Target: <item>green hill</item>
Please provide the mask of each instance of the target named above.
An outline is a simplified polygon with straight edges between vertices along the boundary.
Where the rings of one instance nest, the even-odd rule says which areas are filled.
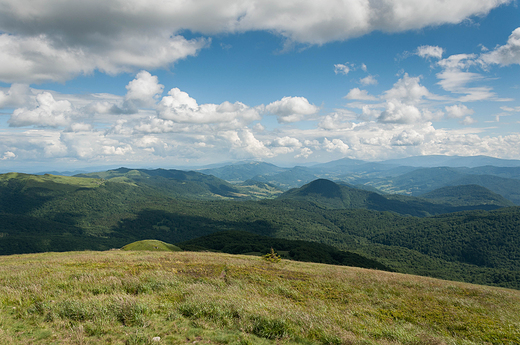
[[[494,205],[502,207],[514,206],[514,203],[498,194],[493,192],[486,188],[478,185],[463,185],[459,186],[449,186],[437,189],[428,193],[421,195],[422,198],[430,199],[455,206],[467,206],[490,205]]]
[[[229,183],[214,176],[207,175],[197,172],[189,171],[157,169],[153,170],[120,168],[113,170],[86,174],[76,175],[76,177],[91,177],[108,180],[108,181],[133,183],[139,186],[145,186],[156,189],[160,193],[170,197],[197,198],[201,199],[208,198],[233,198],[238,197],[242,193]]]
[[[309,344],[466,344],[520,344],[520,291],[495,288],[367,269],[290,261],[268,262],[258,257],[210,253],[130,251],[107,251],[103,252],[77,252],[18,255],[0,257],[0,342],[4,344],[248,344]]]
[[[182,251],[182,249],[177,246],[157,240],[140,240],[142,241],[137,241],[126,245],[121,248],[121,250],[130,251],[169,251],[173,252],[178,251]]]
[[[515,205],[520,205],[520,180],[516,179],[506,178],[496,176],[486,175],[468,175],[445,184],[447,185],[461,185],[474,184],[482,186],[502,196],[507,199],[512,201]]]

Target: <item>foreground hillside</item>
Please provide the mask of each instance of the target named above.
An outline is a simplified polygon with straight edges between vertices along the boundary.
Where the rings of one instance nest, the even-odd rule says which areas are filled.
[[[228,344],[520,344],[520,291],[451,282],[373,270],[287,261],[275,263],[256,257],[209,253],[177,252],[143,252],[110,251],[106,252],[77,252],[0,256],[0,343],[6,344]]]

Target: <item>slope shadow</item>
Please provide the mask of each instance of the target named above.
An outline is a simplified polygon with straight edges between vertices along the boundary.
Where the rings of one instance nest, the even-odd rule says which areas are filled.
[[[231,230],[245,231],[268,236],[274,235],[276,231],[275,227],[268,222],[263,220],[247,221],[228,221],[216,220],[204,217],[176,213],[172,213],[161,210],[148,209],[140,212],[134,217],[121,220],[118,225],[112,228],[110,236],[120,238],[127,238],[129,242],[146,239],[156,239],[172,244],[211,234],[215,232]]]

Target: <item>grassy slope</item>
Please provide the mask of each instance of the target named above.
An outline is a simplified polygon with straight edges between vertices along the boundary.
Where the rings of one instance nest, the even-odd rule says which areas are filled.
[[[520,344],[520,291],[458,283],[372,270],[286,261],[271,263],[256,257],[209,253],[177,252],[142,252],[108,251],[104,252],[78,252],[19,255],[0,257],[0,344],[152,344],[152,337],[160,337],[163,344],[203,343],[208,344],[502,344]]]

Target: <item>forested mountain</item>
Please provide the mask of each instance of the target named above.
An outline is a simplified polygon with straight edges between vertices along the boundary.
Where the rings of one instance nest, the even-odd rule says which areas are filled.
[[[174,244],[223,231],[244,231],[268,237],[317,242],[373,259],[396,271],[480,283],[520,288],[520,242],[520,207],[503,208],[495,211],[468,211],[429,216],[469,208],[489,208],[508,205],[507,201],[479,186],[465,186],[442,189],[427,195],[430,199],[398,195],[385,195],[321,179],[286,193],[278,199],[271,198],[281,191],[269,183],[252,180],[236,185],[202,173],[159,169],[154,170],[121,168],[109,171],[72,177],[47,175],[5,174],[0,176],[0,254],[8,254],[32,252],[119,248],[134,241],[154,239]],[[464,169],[442,168],[432,170],[454,178],[452,182],[469,175]],[[309,168],[293,168],[292,173],[310,174]],[[419,178],[411,182],[418,186],[428,184],[427,178]],[[489,175],[472,175],[483,179]],[[514,193],[514,184],[507,189]],[[433,185],[441,182],[433,178]],[[291,173],[285,175],[290,182]],[[500,176],[493,181],[502,181]]]
[[[434,201],[421,198],[398,195],[385,195],[340,184],[324,179],[318,179],[298,188],[292,189],[280,195],[279,199],[303,200],[316,203],[326,208],[339,209],[364,209],[394,212],[405,215],[411,215],[420,217],[473,209],[490,210],[507,206],[513,206],[514,204],[498,195],[478,186],[462,189],[458,192],[466,192],[464,196],[456,192],[457,188],[453,187],[450,195],[448,190],[441,190],[436,193],[431,194],[430,199]]]

